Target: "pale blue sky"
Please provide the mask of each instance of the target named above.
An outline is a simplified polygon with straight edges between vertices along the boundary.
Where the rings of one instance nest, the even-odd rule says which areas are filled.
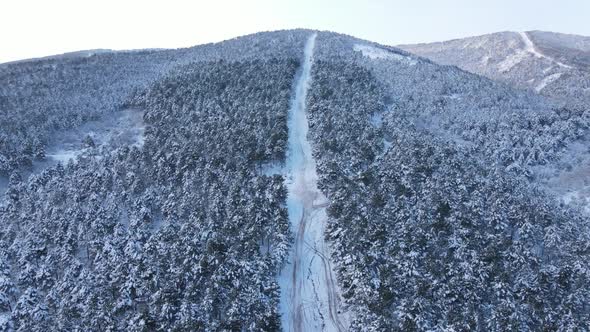
[[[8,0],[0,3],[1,18],[0,23],[0,62],[60,53],[77,50],[101,48],[120,49],[151,48],[175,48],[217,41],[259,31],[301,27],[336,31],[391,45],[406,43],[437,41],[508,30],[541,30],[590,35],[590,0],[414,0],[410,1],[392,0],[369,0],[363,1],[341,0],[300,0],[296,1],[260,0],[218,0],[214,1],[182,0],[93,0]]]

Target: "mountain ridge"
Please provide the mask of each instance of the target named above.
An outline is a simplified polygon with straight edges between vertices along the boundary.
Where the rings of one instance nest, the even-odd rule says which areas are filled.
[[[105,53],[91,58],[45,60],[0,67],[0,147],[0,179],[8,183],[0,207],[0,330],[120,330],[277,331],[286,328],[363,331],[459,330],[552,330],[589,328],[590,276],[590,225],[579,199],[564,196],[564,191],[588,191],[587,184],[571,181],[571,176],[585,177],[585,159],[590,157],[583,144],[589,132],[589,112],[545,96],[394,48],[344,35],[307,29],[261,33],[188,49],[126,54]],[[306,287],[290,289],[281,272]],[[68,137],[67,146],[50,146],[57,136]],[[38,164],[59,155],[62,161],[42,167]],[[321,275],[332,270],[336,278]]]
[[[470,72],[485,76],[495,80],[505,82],[518,88],[529,89],[546,96],[571,103],[589,104],[590,100],[590,37],[568,34],[564,34],[534,30],[526,32],[516,32],[508,31],[440,42],[408,45],[398,45],[403,49],[428,58],[438,63],[457,66]]]

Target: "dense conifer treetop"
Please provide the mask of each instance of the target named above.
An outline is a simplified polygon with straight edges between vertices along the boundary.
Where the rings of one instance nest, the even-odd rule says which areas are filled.
[[[309,29],[259,33],[219,43],[178,50],[101,53],[86,57],[54,58],[0,65],[0,331],[276,331],[281,330],[279,275],[291,252],[294,231],[289,227],[284,167],[288,151],[288,117]],[[306,103],[309,137],[317,167],[319,188],[329,201],[325,236],[347,311],[351,314],[350,331],[422,331],[431,330],[550,331],[590,329],[590,232],[585,200],[563,200],[564,177],[584,172],[590,110],[583,101],[569,102],[427,60],[401,50],[329,32],[317,32]],[[126,145],[108,127],[79,137],[76,157],[56,159],[57,135],[82,131],[88,123],[111,123],[122,111],[141,114],[141,137]]]

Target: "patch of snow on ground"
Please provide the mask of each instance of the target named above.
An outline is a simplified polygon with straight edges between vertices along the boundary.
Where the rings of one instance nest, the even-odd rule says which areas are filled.
[[[102,146],[115,148],[123,146],[142,146],[144,142],[144,137],[145,125],[143,121],[143,111],[134,109],[129,109],[107,115],[101,120],[89,122],[74,130],[56,135],[50,143],[46,155],[49,160],[55,163],[59,162],[66,164],[88,150],[88,147],[83,144],[84,139],[89,136],[97,147]]]
[[[519,50],[512,54],[511,54],[498,64],[498,68],[500,72],[504,73],[509,71],[510,70],[515,66],[523,61],[528,55],[528,53],[520,50]]]
[[[165,221],[165,218],[162,213],[159,210],[154,212],[151,219],[152,219],[150,226],[150,233],[153,234],[159,231],[162,227]]]
[[[283,164],[279,162],[273,162],[269,163],[265,163],[258,166],[258,173],[264,175],[268,176],[279,175],[283,175],[285,172],[285,168]]]
[[[289,113],[288,125],[289,131],[287,161],[286,168],[288,172],[286,183],[288,191],[287,204],[291,228],[295,238],[289,262],[282,271],[278,279],[281,290],[280,306],[282,317],[282,324],[285,331],[346,331],[349,321],[348,314],[342,306],[342,299],[335,277],[328,245],[324,239],[324,232],[327,215],[326,208],[330,203],[317,186],[318,177],[310,143],[307,139],[308,127],[305,102],[310,80],[316,34],[312,34],[305,47],[304,60],[300,73],[295,81],[294,96]]]
[[[75,150],[61,150],[61,149],[55,151],[51,153],[46,154],[46,157],[52,159],[57,162],[61,162],[62,164],[66,164],[71,160],[73,160],[79,155],[83,152],[83,149]]]
[[[556,73],[546,77],[535,87],[535,91],[538,92],[539,92],[545,88],[548,85],[552,83],[561,77],[562,73]]]
[[[585,214],[590,215],[590,199],[589,188],[584,189],[586,190],[568,192],[564,194],[559,198],[564,204],[572,206],[576,206],[580,208]]]
[[[459,134],[453,133],[448,130],[444,128],[441,117],[436,115],[430,115],[428,116],[421,116],[414,118],[414,124],[416,129],[435,135],[448,141],[454,143],[458,147],[471,147],[475,144],[462,138]]]
[[[369,121],[371,124],[372,125],[377,128],[381,128],[383,123],[383,113],[381,112],[376,112],[370,116]]]
[[[380,48],[368,45],[356,44],[353,46],[354,51],[361,52],[364,56],[374,60],[392,60],[404,63],[408,65],[413,66],[417,64],[417,61],[408,56],[404,56],[385,49]]]
[[[487,41],[483,38],[472,38],[469,42],[465,43],[462,48],[466,49],[467,48],[471,48],[475,49],[484,47],[486,45]]]

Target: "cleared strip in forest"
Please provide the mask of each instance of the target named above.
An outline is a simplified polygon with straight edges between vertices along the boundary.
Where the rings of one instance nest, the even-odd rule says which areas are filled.
[[[288,125],[289,129],[287,167],[287,186],[289,194],[287,201],[291,226],[295,236],[294,246],[290,260],[280,276],[282,321],[285,331],[345,331],[348,321],[347,314],[342,311],[340,294],[330,260],[328,247],[324,240],[324,230],[327,219],[326,209],[328,202],[317,186],[316,162],[313,157],[310,143],[307,139],[308,127],[306,112],[306,97],[311,78],[311,71],[316,34],[312,34],[306,43],[303,63],[295,83],[294,94],[289,115]]]

